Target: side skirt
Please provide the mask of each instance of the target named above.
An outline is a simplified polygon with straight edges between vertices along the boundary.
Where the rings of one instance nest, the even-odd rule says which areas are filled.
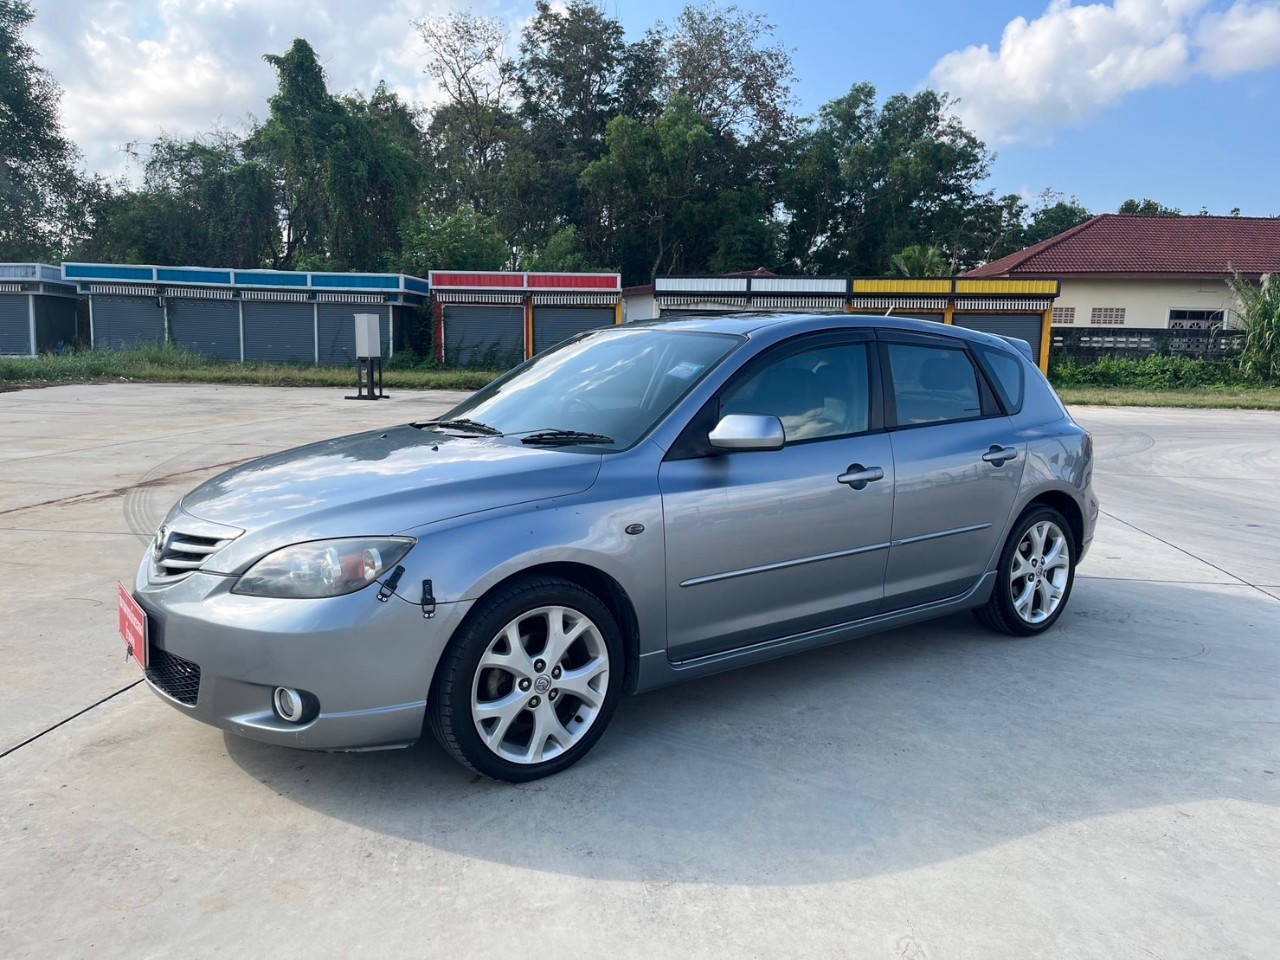
[[[925,621],[980,605],[988,599],[995,583],[996,571],[989,571],[967,592],[956,597],[792,635],[682,661],[670,661],[664,649],[640,656],[636,692],[641,692],[699,677],[710,675],[804,651]]]

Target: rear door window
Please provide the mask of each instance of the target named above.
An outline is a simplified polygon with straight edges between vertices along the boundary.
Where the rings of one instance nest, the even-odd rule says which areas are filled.
[[[984,415],[982,396],[978,373],[965,349],[934,344],[890,342],[886,344],[898,425],[906,426],[975,419]]]

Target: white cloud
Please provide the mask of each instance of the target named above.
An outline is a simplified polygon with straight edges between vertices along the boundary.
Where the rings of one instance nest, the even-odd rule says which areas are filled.
[[[1224,12],[1207,14],[1200,23],[1196,36],[1196,44],[1200,49],[1199,65],[1205,72],[1218,77],[1264,69],[1280,65],[1280,4],[1240,1]]]
[[[191,135],[219,127],[239,128],[251,116],[264,117],[277,78],[261,55],[285,52],[295,37],[305,37],[316,50],[335,93],[358,88],[368,93],[380,79],[409,101],[430,103],[438,98],[432,80],[423,73],[423,45],[409,22],[462,6],[464,0],[383,0],[373,3],[339,2],[319,3],[314,0],[108,0],[90,5],[80,0],[41,0],[28,38],[64,91],[61,112],[65,133],[83,149],[89,170],[115,175],[131,173],[120,146],[133,140],[149,141],[162,131],[172,135]]]
[[[1069,0],[1052,0],[1044,14],[1030,21],[1019,16],[1006,25],[996,51],[984,44],[949,53],[938,61],[929,75],[929,85],[958,97],[957,115],[990,142],[997,144],[1037,138],[1059,126],[1083,121],[1135,92],[1154,87],[1179,84],[1198,71],[1217,75],[1265,68],[1280,61],[1280,3],[1275,0],[1239,0],[1226,11],[1208,10],[1208,0],[1119,0],[1075,6]]]

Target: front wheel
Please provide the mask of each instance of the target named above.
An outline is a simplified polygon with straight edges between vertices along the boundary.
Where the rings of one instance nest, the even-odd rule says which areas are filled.
[[[1073,587],[1075,568],[1075,553],[1069,526],[1061,514],[1052,508],[1036,506],[1024,513],[1015,525],[1001,553],[996,584],[987,603],[973,612],[978,620],[992,630],[1016,636],[1029,636],[1042,633],[1054,624],[1064,609]]]
[[[483,601],[481,609],[462,627],[445,652],[429,697],[428,712],[433,733],[449,753],[475,771],[496,779],[523,782],[557,773],[581,759],[601,736],[616,707],[622,684],[622,647],[620,630],[607,607],[595,596],[572,581],[541,576],[518,582]]]

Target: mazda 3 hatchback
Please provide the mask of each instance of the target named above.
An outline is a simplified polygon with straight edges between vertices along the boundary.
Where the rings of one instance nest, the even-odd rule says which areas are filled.
[[[884,317],[750,315],[639,323],[587,332],[531,359],[441,417],[303,446],[238,467],[200,485],[171,509],[120,602],[121,630],[155,693],[179,711],[236,734],[288,747],[359,750],[407,746],[428,728],[450,754],[479,773],[516,782],[556,773],[582,758],[603,734],[620,696],[967,609],[993,630],[1023,636],[1045,632],[1061,617],[1095,526],[1091,437],[1074,423],[1037,367],[1009,340],[938,323]]]

